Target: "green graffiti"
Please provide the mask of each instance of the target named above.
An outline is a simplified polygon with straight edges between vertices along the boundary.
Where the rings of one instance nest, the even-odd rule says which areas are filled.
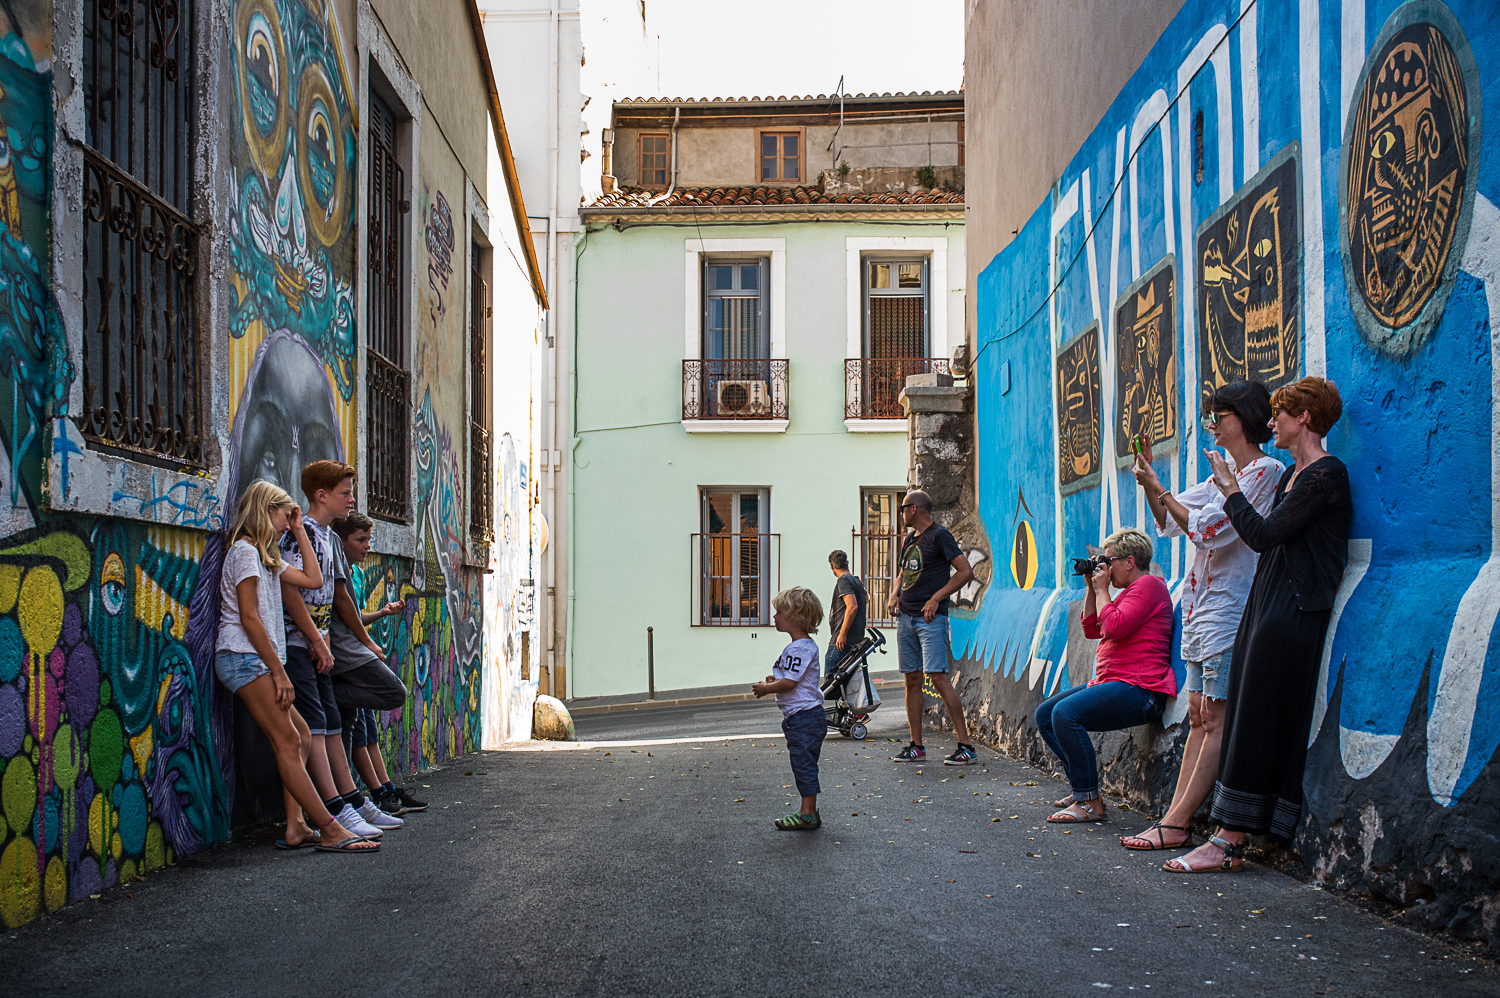
[[[120,776],[124,751],[124,735],[118,716],[112,711],[100,711],[91,727],[89,745],[90,771],[98,788],[102,792],[113,786]]]
[[[37,789],[36,772],[30,760],[23,756],[12,759],[5,771],[0,787],[0,800],[3,804],[6,819],[10,826],[20,831],[29,825],[37,801]]]

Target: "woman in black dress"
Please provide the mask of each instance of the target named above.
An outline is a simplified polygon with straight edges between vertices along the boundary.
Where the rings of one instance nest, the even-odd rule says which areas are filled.
[[[1353,510],[1346,467],[1323,449],[1322,438],[1340,417],[1343,407],[1334,382],[1314,376],[1280,388],[1271,399],[1274,445],[1290,452],[1296,463],[1284,473],[1270,512],[1262,518],[1240,492],[1235,475],[1217,451],[1207,452],[1217,487],[1226,495],[1225,509],[1243,541],[1261,555],[1234,647],[1220,767],[1211,814],[1220,827],[1207,843],[1162,867],[1172,872],[1240,871],[1247,832],[1291,839],[1301,815],[1303,773],[1321,655],[1336,591],[1342,578]]]

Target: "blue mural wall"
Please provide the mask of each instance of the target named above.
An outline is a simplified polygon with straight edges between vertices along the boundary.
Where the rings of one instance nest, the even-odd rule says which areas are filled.
[[[1016,238],[983,269],[976,288],[976,477],[979,511],[1000,562],[976,612],[955,615],[953,653],[981,677],[982,715],[1007,714],[1019,725],[1043,696],[1091,678],[1092,655],[1068,626],[1069,608],[1085,596],[1068,563],[1117,528],[1156,528],[1120,451],[1129,432],[1154,435],[1157,474],[1174,491],[1207,477],[1199,399],[1216,384],[1250,375],[1274,386],[1312,372],[1336,380],[1346,405],[1327,447],[1347,463],[1357,509],[1348,562],[1323,657],[1300,851],[1322,875],[1404,902],[1436,897],[1448,928],[1483,934],[1477,899],[1500,883],[1500,865],[1445,851],[1472,832],[1492,842],[1500,739],[1500,666],[1495,625],[1500,606],[1500,460],[1494,422],[1500,378],[1500,210],[1493,119],[1500,87],[1500,6],[1488,1],[1402,4],[1380,0],[1204,0],[1184,6]],[[1135,364],[1146,307],[1161,309],[1157,335],[1173,363]],[[1192,556],[1181,538],[1158,542],[1160,568],[1178,590]],[[1165,266],[1176,278],[1166,305],[1134,283]],[[1168,725],[1182,720],[1181,703],[1168,710]]]

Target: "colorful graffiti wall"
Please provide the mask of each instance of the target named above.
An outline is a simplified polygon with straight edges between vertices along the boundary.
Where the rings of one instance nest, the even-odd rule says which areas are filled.
[[[1357,515],[1323,658],[1298,850],[1320,874],[1406,904],[1425,898],[1424,918],[1462,934],[1495,936],[1495,914],[1477,900],[1500,885],[1500,860],[1471,858],[1459,844],[1490,833],[1500,784],[1500,656],[1494,624],[1500,608],[1500,337],[1500,166],[1491,134],[1500,100],[1500,7],[1480,0],[1399,4],[1388,0],[1213,0],[1184,6],[1018,236],[984,268],[977,286],[976,387],[978,507],[990,536],[1013,544],[977,611],[954,621],[954,646],[972,683],[966,698],[994,738],[1035,750],[1029,711],[1046,695],[1092,677],[1093,658],[1076,624],[1084,590],[1067,565],[1119,527],[1156,528],[1128,468],[1122,433],[1150,432],[1162,481],[1175,490],[1207,476],[1199,399],[1217,385],[1249,375],[1274,386],[1311,372],[1337,381],[1346,407],[1327,444],[1349,467]],[[1175,705],[1161,730],[1108,741],[1115,787],[1145,797],[1169,794],[1184,705]],[[1181,538],[1157,543],[1162,572],[1179,587],[1192,556]]]
[[[12,927],[165,866],[176,858],[231,838],[238,776],[275,767],[236,765],[236,704],[212,676],[216,589],[225,526],[238,495],[256,477],[277,482],[300,498],[299,469],[319,457],[349,459],[362,423],[362,389],[356,383],[357,95],[337,11],[355,6],[283,0],[236,0],[230,6],[223,51],[228,169],[218,183],[228,252],[211,270],[227,283],[228,326],[212,330],[229,372],[227,424],[213,428],[226,445],[222,468],[166,487],[103,493],[88,508],[114,508],[130,520],[49,511],[43,450],[48,420],[63,421],[73,366],[52,290],[53,91],[50,5],[18,1],[0,11],[0,854],[0,923]],[[445,199],[422,201],[429,236],[419,265],[430,279],[433,322],[418,323],[416,355],[423,365],[446,355],[449,371],[416,370],[420,404],[414,413],[416,558],[373,556],[369,565],[371,604],[405,598],[406,613],[378,623],[375,634],[412,693],[406,707],[382,715],[382,743],[392,772],[409,774],[479,747],[484,590],[464,546],[464,280]],[[76,445],[61,460],[88,458]],[[54,432],[53,448],[75,438]]]

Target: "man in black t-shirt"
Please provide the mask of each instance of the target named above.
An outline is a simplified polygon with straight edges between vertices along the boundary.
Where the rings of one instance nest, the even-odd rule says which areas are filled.
[[[887,606],[888,612],[897,617],[899,667],[906,680],[906,705],[911,741],[894,759],[898,761],[920,761],[927,757],[922,742],[923,677],[927,676],[946,706],[958,740],[957,750],[943,761],[945,765],[970,765],[977,761],[977,754],[969,738],[960,700],[948,675],[950,658],[948,618],[949,597],[973,578],[972,568],[950,532],[931,518],[931,499],[924,491],[914,490],[906,494],[901,507],[905,527],[898,563],[899,581]]]
[[[831,676],[847,650],[855,645],[865,636],[867,614],[868,594],[861,580],[850,572],[847,553],[836,549],[829,556],[830,567],[837,579],[833,597],[830,603],[830,642],[824,658],[824,678]]]

